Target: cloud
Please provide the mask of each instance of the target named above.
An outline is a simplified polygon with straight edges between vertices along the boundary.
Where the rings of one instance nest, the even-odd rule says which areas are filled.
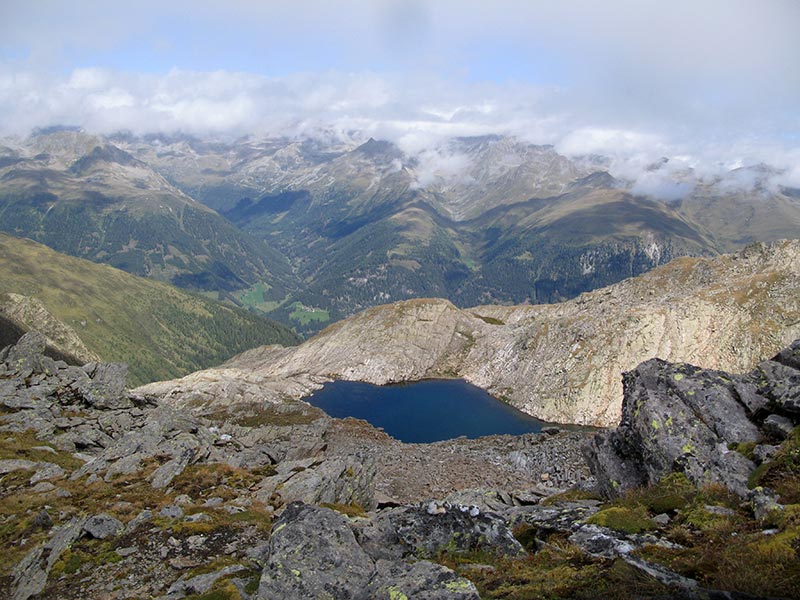
[[[532,143],[551,144],[568,155],[599,153],[612,157],[612,174],[637,182],[641,192],[673,196],[685,189],[674,180],[673,165],[692,169],[698,176],[711,177],[737,166],[766,162],[779,167],[786,182],[796,182],[800,135],[800,37],[793,32],[800,19],[800,3],[795,0],[671,0],[633,0],[552,2],[541,0],[437,0],[350,0],[342,4],[318,0],[256,3],[244,0],[117,3],[83,0],[73,2],[6,0],[0,10],[0,134],[24,135],[35,127],[68,123],[99,132],[129,130],[135,133],[180,131],[205,135],[307,135],[390,139],[410,155],[423,156],[444,174],[454,171],[437,149],[448,136],[510,134]],[[645,169],[664,155],[671,158],[668,168],[654,173]]]
[[[423,150],[417,154],[416,187],[422,188],[430,186],[436,183],[440,183],[446,186],[458,183],[466,183],[466,174],[471,164],[470,158],[462,153],[450,151],[446,148],[439,147]]]

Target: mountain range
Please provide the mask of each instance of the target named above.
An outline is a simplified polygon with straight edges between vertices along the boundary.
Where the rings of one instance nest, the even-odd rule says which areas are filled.
[[[370,138],[362,143],[349,139],[243,139],[232,141],[210,141],[179,135],[93,137],[77,130],[44,131],[25,140],[7,140],[0,152],[0,228],[12,234],[31,237],[61,251],[208,293],[217,298],[263,312],[306,335],[369,306],[413,298],[442,296],[458,306],[557,302],[644,272],[680,255],[707,256],[737,249],[750,242],[796,237],[800,227],[800,192],[771,184],[777,172],[764,164],[742,168],[714,177],[703,177],[688,170],[671,169],[667,160],[648,166],[648,173],[671,178],[687,192],[668,201],[643,192],[634,182],[609,175],[610,160],[600,156],[566,157],[549,146],[536,146],[512,137],[496,136],[451,139],[412,155],[390,142]]]

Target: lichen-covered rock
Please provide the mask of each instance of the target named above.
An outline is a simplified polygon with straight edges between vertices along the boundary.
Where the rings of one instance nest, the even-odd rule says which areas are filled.
[[[603,493],[611,497],[626,489],[657,483],[663,476],[673,472],[682,472],[695,484],[719,483],[743,497],[748,494],[748,479],[756,465],[741,453],[731,450],[741,444],[761,442],[765,439],[786,437],[800,419],[794,408],[800,397],[800,371],[779,361],[792,362],[799,339],[791,347],[746,375],[733,375],[682,364],[672,364],[656,359],[645,362],[623,376],[624,394],[622,420],[614,432],[598,434],[585,450],[585,455]]]
[[[323,598],[337,600],[399,600],[403,598],[421,600],[478,600],[479,596],[473,584],[447,568],[427,561],[418,561],[414,556],[400,557],[409,554],[409,548],[401,535],[391,533],[393,527],[423,518],[427,511],[415,507],[406,515],[403,510],[387,510],[388,518],[375,517],[354,522],[332,510],[296,502],[289,505],[273,527],[257,596],[258,600]],[[464,541],[472,540],[460,550],[489,548],[489,538],[477,544],[478,529],[507,546],[506,529],[498,517],[481,519],[482,525],[470,527],[461,522]],[[439,527],[429,527],[433,549],[436,545],[445,522],[450,523],[451,534],[458,519],[454,515],[440,520]],[[423,536],[426,528],[420,524],[418,533]],[[449,550],[455,551],[461,542],[455,542]],[[515,550],[522,550],[517,542]],[[378,548],[382,542],[384,550]]]
[[[514,537],[504,520],[495,514],[485,513],[474,507],[441,503],[430,503],[396,510],[390,513],[389,519],[401,543],[415,556],[427,558],[436,556],[439,552],[462,553],[473,551],[486,551],[513,557],[526,555],[525,550]]]
[[[758,393],[771,401],[774,406],[787,413],[793,415],[795,419],[800,417],[800,370],[773,360],[761,362],[752,375],[756,380],[758,387]]]
[[[329,598],[333,600],[350,600],[358,597],[368,586],[375,572],[375,564],[358,544],[345,516],[329,509],[297,503],[289,505],[272,529],[266,560],[257,596],[258,600],[304,600],[310,598]]]
[[[477,590],[472,582],[459,576],[450,569],[428,561],[419,561],[411,563],[400,562],[378,561],[377,566],[377,574],[366,592],[358,597],[363,600],[480,600]]]

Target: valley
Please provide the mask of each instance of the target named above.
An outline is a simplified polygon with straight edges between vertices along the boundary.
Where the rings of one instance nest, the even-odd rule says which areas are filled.
[[[41,241],[57,250],[201,292],[209,297],[263,313],[308,337],[328,325],[368,307],[414,298],[441,297],[459,306],[556,303],[645,272],[680,256],[710,256],[739,249],[751,242],[795,237],[800,228],[800,195],[771,182],[781,173],[760,164],[713,177],[682,171],[666,175],[690,190],[678,201],[638,192],[631,181],[609,175],[610,160],[598,155],[564,157],[551,146],[534,145],[509,136],[494,135],[446,139],[429,151],[410,155],[391,142],[368,138],[249,138],[213,141],[189,136],[116,134],[104,137],[67,129],[41,132],[25,140],[6,140],[1,152],[0,222],[4,231]],[[667,159],[651,167],[653,174],[670,167]]]
[[[102,360],[122,362],[129,364],[130,384],[134,385],[181,375],[216,364],[244,350],[265,343],[294,344],[300,339],[286,327],[230,305],[225,305],[153,280],[134,276],[118,269],[58,253],[39,243],[0,233],[0,315],[3,333],[10,326],[17,329],[19,334],[32,329],[43,332],[51,345],[70,357],[75,365]]]

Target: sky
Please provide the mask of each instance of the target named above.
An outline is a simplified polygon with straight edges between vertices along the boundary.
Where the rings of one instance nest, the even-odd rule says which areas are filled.
[[[93,132],[182,132],[203,135],[370,136],[392,140],[409,153],[421,153],[453,135],[509,134],[534,143],[551,144],[567,155],[598,153],[613,157],[618,173],[638,172],[662,156],[670,157],[670,169],[694,168],[701,173],[764,162],[783,168],[785,183],[800,186],[800,0],[472,0],[206,1],[0,0],[0,135],[26,135],[35,127],[75,124]]]

